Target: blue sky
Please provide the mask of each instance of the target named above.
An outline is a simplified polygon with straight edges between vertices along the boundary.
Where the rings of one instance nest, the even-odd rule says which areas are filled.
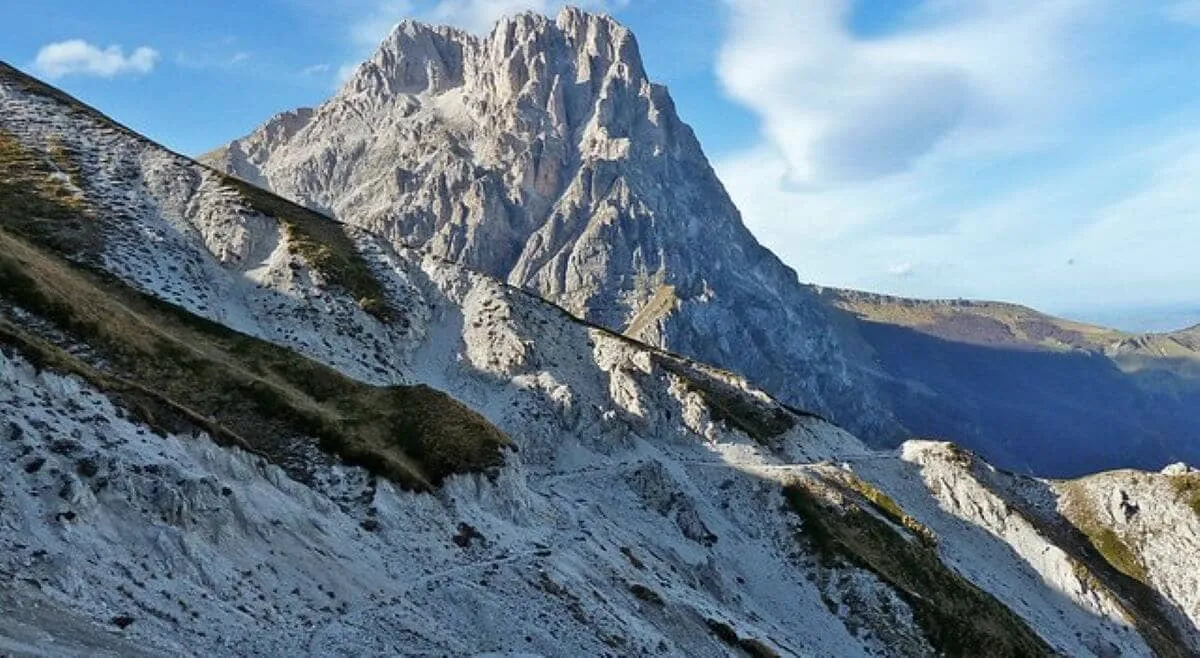
[[[752,230],[808,281],[916,296],[1001,298],[1109,323],[1162,328],[1152,316],[1200,322],[1200,271],[1194,256],[1200,233],[1200,91],[1193,64],[1200,61],[1200,0],[584,0],[585,8],[609,11],[637,32],[650,76],[669,84],[683,118],[692,124]],[[341,71],[365,57],[393,23],[409,15],[483,32],[497,16],[523,9],[555,11],[562,3],[551,0],[286,0],[177,3],[45,1],[30,3],[3,1],[6,29],[0,39],[0,58],[50,80],[139,131],[184,153],[199,154],[249,130],[276,111],[319,102],[334,92]]]

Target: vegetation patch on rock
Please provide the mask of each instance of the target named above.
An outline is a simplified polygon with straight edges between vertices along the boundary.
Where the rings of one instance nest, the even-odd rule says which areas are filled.
[[[0,225],[24,238],[69,257],[82,260],[99,253],[102,245],[101,225],[88,210],[85,203],[67,184],[67,178],[81,176],[71,154],[64,149],[57,150],[55,154],[37,151],[22,144],[12,133],[0,128]],[[68,166],[68,173],[60,170]]]
[[[1142,583],[1148,583],[1148,573],[1140,558],[1121,536],[1101,521],[1094,506],[1082,492],[1074,492],[1068,496],[1070,503],[1068,515],[1071,521],[1088,539],[1095,550],[1110,564],[1125,575]]]
[[[0,318],[0,342],[16,347],[38,365],[80,376],[134,410],[143,421],[162,431],[206,430],[216,439],[246,447],[286,466],[291,446],[298,437],[318,438],[323,449],[413,489],[429,489],[453,473],[490,470],[502,464],[507,437],[484,418],[441,392],[425,386],[372,387],[286,349],[233,331],[137,291],[114,278],[69,263],[0,229],[0,299],[35,315],[78,344],[85,345],[98,356],[87,361],[39,335],[29,323]]]
[[[1053,654],[1050,648],[1016,615],[997,600],[945,566],[933,549],[921,543],[908,541],[887,523],[844,497],[838,496],[826,485],[813,481],[797,481],[784,487],[783,493],[790,509],[803,520],[803,530],[797,538],[809,545],[828,566],[849,565],[870,571],[895,590],[912,608],[914,616],[930,644],[942,655],[1045,656]]]
[[[704,373],[674,357],[656,354],[656,361],[665,370],[679,377],[688,388],[701,396],[709,408],[712,419],[738,429],[760,444],[769,444],[771,440],[784,434],[795,426],[795,419],[783,407],[756,399],[750,394]]]
[[[281,225],[289,245],[316,271],[332,285],[353,296],[364,311],[384,321],[391,317],[385,298],[384,288],[355,247],[343,224],[319,213],[284,199],[242,180],[222,174],[218,174],[226,188],[234,190],[248,207],[265,216],[275,218]]]
[[[709,618],[705,621],[711,633],[722,642],[731,648],[738,649],[753,658],[778,658],[780,654],[763,641],[752,638],[741,637],[730,625],[715,619]]]
[[[888,519],[912,533],[922,544],[931,549],[937,548],[938,542],[937,535],[932,530],[905,512],[891,497],[874,485],[851,473],[846,473],[840,480],[849,488],[864,498],[875,510]]]
[[[1188,473],[1190,474],[1175,475],[1169,476],[1171,485],[1179,500],[1190,507],[1200,517],[1200,473]]]
[[[629,587],[634,596],[643,601],[659,606],[663,606],[665,602],[659,594],[648,586],[638,583],[631,583]]]

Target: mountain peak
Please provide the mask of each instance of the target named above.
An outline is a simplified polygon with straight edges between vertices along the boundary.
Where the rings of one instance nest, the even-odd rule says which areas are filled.
[[[442,92],[462,83],[462,45],[473,43],[474,37],[462,31],[448,26],[434,26],[409,19],[397,24],[376,50],[369,60],[360,65],[342,91],[373,92],[390,96],[427,92]]]
[[[486,37],[409,22],[399,25],[340,93],[317,109],[312,120],[285,143],[264,148],[259,134],[235,141],[213,165],[352,223],[501,278],[532,291],[593,322],[754,377],[785,393],[789,403],[849,420],[856,429],[890,423],[846,359],[821,301],[749,233],[690,128],[681,120],[666,88],[649,81],[634,33],[613,18],[568,7],[553,18],[527,12],[500,20]],[[747,312],[763,314],[749,323]]]
[[[648,81],[633,32],[608,15],[587,13],[568,6],[554,20],[532,11],[501,18],[487,36],[480,38],[457,28],[406,19],[396,25],[367,62],[360,66],[344,90],[388,96],[442,93],[470,83],[472,76],[491,83],[507,98],[518,98],[526,85],[534,86],[530,91],[544,102],[556,84],[555,76],[570,76],[560,86],[590,82],[595,91],[602,89],[604,79],[615,78],[630,82],[634,88]],[[559,63],[569,65],[570,71],[554,70]]]

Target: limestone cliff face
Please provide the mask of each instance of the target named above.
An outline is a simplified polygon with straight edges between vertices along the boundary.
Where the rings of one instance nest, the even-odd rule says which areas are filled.
[[[205,158],[210,164],[400,243],[422,246],[434,253],[532,290],[587,319],[669,349],[743,373],[791,403],[828,414],[868,436],[895,429],[892,419],[854,366],[822,302],[749,233],[688,126],[680,120],[667,90],[647,78],[633,33],[610,18],[567,8],[554,19],[527,13],[502,21],[483,39],[449,28],[402,22],[331,100],[314,109],[286,113]]]

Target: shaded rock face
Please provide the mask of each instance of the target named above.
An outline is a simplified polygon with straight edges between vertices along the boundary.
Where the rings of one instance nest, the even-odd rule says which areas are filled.
[[[417,246],[534,291],[587,319],[666,348],[743,373],[791,403],[822,412],[869,436],[896,433],[893,421],[853,363],[822,302],[748,232],[688,126],[679,119],[668,91],[647,78],[633,33],[611,19],[567,8],[554,19],[526,13],[501,22],[482,39],[450,28],[402,22],[332,99],[315,109],[280,114],[253,133],[205,157],[210,164],[401,243]]]

